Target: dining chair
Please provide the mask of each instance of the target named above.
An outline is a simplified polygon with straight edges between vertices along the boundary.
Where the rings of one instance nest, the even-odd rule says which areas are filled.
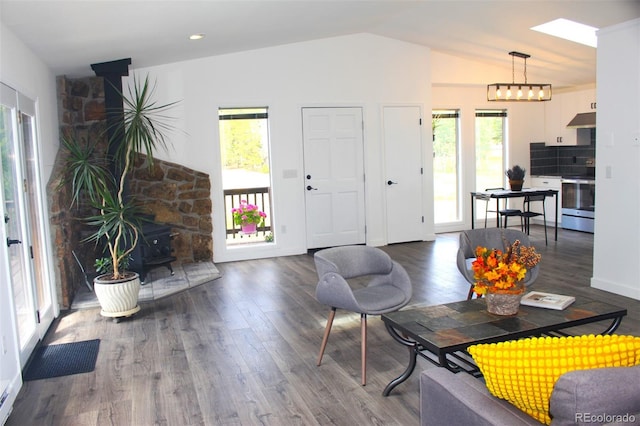
[[[485,228],[487,228],[487,217],[489,212],[495,212],[501,217],[499,222],[504,228],[508,228],[508,217],[520,217],[523,210],[517,209],[512,209],[506,208],[507,204],[507,199],[504,200],[504,206],[506,207],[497,211],[493,210],[490,210],[489,205],[495,199],[490,197],[490,195],[481,195],[476,197],[476,199],[480,199],[486,201],[485,216]],[[491,191],[504,190],[504,188],[488,188],[484,191]],[[502,225],[502,220],[504,217],[504,225]],[[521,217],[521,228],[523,226]]]
[[[323,337],[317,363],[320,366],[337,309],[360,313],[361,319],[361,367],[362,385],[366,385],[366,361],[367,315],[380,315],[398,310],[408,304],[412,295],[412,287],[410,279],[404,268],[392,259],[383,251],[377,248],[365,246],[344,246],[321,250],[315,253],[314,259],[319,280],[316,289],[316,299],[321,303],[331,307]]]
[[[519,214],[522,219],[524,223],[524,231],[528,236],[530,233],[530,224],[531,218],[541,216],[543,217],[543,221],[545,237],[545,244],[548,245],[547,229],[546,214],[545,201],[546,195],[533,195],[531,196],[525,196],[523,203],[523,208],[520,214]],[[531,203],[541,203],[541,211],[535,211],[531,210]]]

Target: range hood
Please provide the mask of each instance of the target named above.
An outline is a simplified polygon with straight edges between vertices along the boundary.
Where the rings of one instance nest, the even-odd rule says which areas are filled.
[[[589,112],[587,113],[579,113],[567,124],[567,128],[573,129],[590,128],[596,128],[596,112]]]

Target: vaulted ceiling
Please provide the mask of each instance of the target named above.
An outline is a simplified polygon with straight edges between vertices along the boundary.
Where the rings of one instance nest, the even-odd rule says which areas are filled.
[[[337,0],[245,1],[144,0],[138,1],[114,0],[108,1],[0,0],[0,21],[57,73],[73,76],[93,75],[88,64],[131,57],[136,68],[310,40],[359,33],[369,33],[426,46],[435,51],[505,68],[505,79],[511,76],[511,58],[507,53],[514,50],[531,54],[527,64],[529,79],[567,86],[595,83],[596,49],[535,32],[530,27],[558,18],[566,18],[600,28],[640,17],[640,0],[562,0],[558,1],[482,0],[417,0],[341,1]],[[204,33],[207,37],[196,42],[187,39],[192,33]]]

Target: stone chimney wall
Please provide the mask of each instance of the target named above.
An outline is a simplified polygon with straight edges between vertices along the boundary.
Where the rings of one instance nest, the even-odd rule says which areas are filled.
[[[67,159],[66,151],[59,149],[55,159],[52,174],[47,186],[50,227],[52,235],[56,290],[62,308],[70,308],[74,296],[77,290],[84,285],[84,277],[74,257],[74,252],[83,265],[91,270],[96,255],[93,243],[85,243],[81,241],[86,234],[86,226],[77,218],[88,212],[84,207],[71,207],[72,194],[70,186],[63,184],[63,169]],[[106,117],[104,103],[104,87],[102,79],[97,77],[75,80],[57,77],[58,115],[61,138],[73,133],[82,140],[98,140],[104,132],[106,124]],[[101,139],[100,144],[106,148],[106,141]]]
[[[144,156],[141,154],[130,186],[131,193],[149,214],[154,214],[156,222],[163,223],[170,225],[175,236],[172,242],[172,248],[179,264],[203,261],[209,261],[213,259],[212,225],[211,218],[212,206],[210,194],[211,190],[209,176],[204,173],[192,170],[177,164],[154,159],[154,167],[150,170],[144,165]]]
[[[155,159],[154,166],[150,171],[146,166],[144,156],[140,154],[130,182],[130,192],[142,206],[146,213],[156,216],[154,221],[170,225],[175,236],[172,242],[173,254],[177,259],[174,265],[213,260],[213,250],[211,214],[210,180],[208,175],[176,164]],[[93,250],[94,243],[81,243],[82,238],[90,232],[78,217],[82,217],[87,208],[70,208],[71,189],[62,183],[62,172],[66,159],[65,150],[59,150],[54,164],[54,168],[48,187],[49,212],[56,265],[56,278],[58,295],[63,308],[70,308],[75,293],[84,283],[84,278],[73,256],[72,250],[78,255],[85,268],[93,271],[93,263],[98,254]],[[97,140],[106,153],[106,137],[102,136],[106,127],[106,115],[104,101],[104,83],[101,77],[70,79],[60,75],[57,79],[59,124],[61,136],[74,134],[82,140]]]

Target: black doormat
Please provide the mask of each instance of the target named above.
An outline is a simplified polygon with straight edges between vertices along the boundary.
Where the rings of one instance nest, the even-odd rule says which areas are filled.
[[[85,341],[44,346],[37,349],[24,374],[23,380],[29,381],[69,375],[90,372],[94,370],[98,353],[100,341],[99,339]]]

